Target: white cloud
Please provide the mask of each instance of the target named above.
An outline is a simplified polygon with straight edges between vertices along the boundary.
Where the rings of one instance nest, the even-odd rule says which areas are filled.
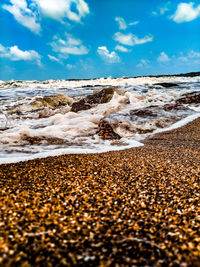
[[[158,15],[157,11],[152,11],[152,13],[155,17],[156,16]]]
[[[10,0],[11,5],[3,5],[2,7],[6,10],[12,14],[17,21],[19,23],[25,27],[29,29],[33,32],[37,34],[39,34],[41,30],[41,26],[40,25],[37,21],[37,14],[29,8],[28,9],[27,2],[24,0]]]
[[[122,17],[115,17],[115,22],[116,20],[119,24],[119,29],[124,30],[127,28],[127,25],[125,21]]]
[[[66,58],[67,58],[69,54],[74,55],[81,55],[88,54],[89,50],[83,44],[82,46],[82,41],[73,37],[72,35],[68,34],[66,34],[66,40],[64,40],[62,39],[57,36],[54,37],[54,41],[50,43],[51,46],[54,52],[57,52],[59,55],[59,57]]]
[[[195,59],[200,58],[200,53],[198,52],[194,52],[196,51],[192,50],[188,53],[188,57],[191,58],[197,58]]]
[[[80,22],[81,18],[86,16],[90,12],[89,9],[88,4],[83,0],[31,0],[36,3],[40,11],[43,15],[43,16],[60,21],[63,21],[64,18],[67,18],[72,21],[79,22]],[[72,10],[73,4],[76,8],[76,11]]]
[[[6,51],[6,48],[1,44],[0,45],[0,54],[3,53],[7,52]]]
[[[133,39],[134,45],[138,45],[143,44],[148,42],[152,42],[153,40],[153,36],[151,35],[147,35],[143,38],[139,39],[136,35],[133,35]]]
[[[139,64],[138,64],[135,66],[140,68],[143,67],[149,67],[149,61],[145,59],[141,59]]]
[[[114,40],[118,41],[120,43],[125,45],[132,46],[134,45],[133,39],[133,35],[131,33],[127,34],[123,34],[119,32],[118,32],[114,34]]]
[[[164,52],[160,53],[161,54],[157,57],[157,61],[164,63],[169,62],[174,65],[179,64],[183,65],[183,62],[186,67],[186,65],[192,67],[197,65],[198,67],[200,64],[200,52],[198,51],[199,52],[192,50],[187,53],[180,52],[178,55],[174,55],[170,57]]]
[[[4,47],[4,46],[0,44],[0,57],[3,58],[7,58],[11,60],[12,61],[17,61],[21,60],[28,61],[32,61],[36,63],[37,65],[41,66],[41,57],[36,51],[32,50],[23,51],[19,49],[17,45],[10,47]]]
[[[139,24],[139,21],[133,21],[135,22],[131,22],[127,25],[132,26]]]
[[[198,5],[195,9],[194,5],[195,4],[191,2],[189,3],[180,3],[178,6],[176,11],[174,15],[171,16],[171,19],[178,23],[188,22],[193,20],[200,16],[200,5]]]
[[[69,71],[70,70],[75,67],[71,64],[67,64],[66,67]]]
[[[116,63],[120,62],[120,58],[117,54],[116,52],[113,52],[115,51],[109,53],[109,52],[106,46],[101,46],[103,47],[98,47],[97,52],[102,58],[102,59],[108,63]]]
[[[178,60],[184,62],[188,62],[188,57],[184,56],[180,56],[179,58],[178,56]]]
[[[128,29],[126,28],[129,26],[133,26],[138,24],[140,22],[138,21],[131,22],[127,24],[125,20],[123,19],[125,18],[119,17],[115,17],[115,21],[117,21],[119,25],[119,29],[122,30]]]
[[[152,14],[156,16],[161,15],[163,15],[170,10],[171,2],[169,1],[167,2],[161,6],[157,8],[157,11],[153,11]]]
[[[158,58],[156,59],[160,62],[166,62],[170,61],[170,59],[166,53],[165,52],[161,52]]]
[[[163,15],[169,10],[167,7],[162,7],[164,8],[160,8],[160,14]]]
[[[82,18],[89,14],[89,8],[87,3],[83,0],[29,0],[31,1],[23,0],[8,0],[11,2],[8,4],[4,4],[2,7],[13,15],[17,22],[29,29],[34,33],[39,34],[41,31],[41,27],[39,21],[42,16],[57,20],[61,22],[66,18],[72,21],[76,22],[80,22]]]
[[[54,56],[50,55],[48,55],[49,59],[52,61],[54,61],[58,63],[62,64],[61,60]]]
[[[185,54],[181,53],[181,56],[178,57],[177,60],[190,63],[190,64],[197,63],[199,64],[200,62],[200,52],[197,52],[193,50],[191,50],[188,54],[184,55]]]
[[[153,36],[151,35],[147,35],[143,38],[139,39],[136,35],[134,35],[131,33],[125,34],[118,32],[116,34],[115,32],[113,39],[114,37],[114,40],[119,42],[120,43],[125,45],[132,46],[142,44],[149,42],[151,42],[153,40]]]
[[[117,50],[121,52],[130,52],[130,50],[125,47],[121,45],[116,45],[115,50]]]

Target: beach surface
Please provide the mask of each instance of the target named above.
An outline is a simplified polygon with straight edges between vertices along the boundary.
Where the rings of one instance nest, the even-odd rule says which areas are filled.
[[[98,154],[67,155],[10,164],[0,164],[0,266],[183,266],[200,266],[200,130],[200,119],[196,119],[183,127],[155,135],[146,140],[144,146],[121,151]]]

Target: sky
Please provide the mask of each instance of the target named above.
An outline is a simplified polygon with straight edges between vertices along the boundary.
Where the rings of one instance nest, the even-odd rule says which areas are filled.
[[[173,74],[200,71],[200,0],[189,1],[145,0],[1,0],[0,7],[0,80],[36,80],[59,79],[86,79],[102,77],[128,77],[148,75]]]

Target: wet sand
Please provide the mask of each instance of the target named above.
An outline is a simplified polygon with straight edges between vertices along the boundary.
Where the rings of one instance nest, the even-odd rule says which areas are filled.
[[[200,266],[200,118],[183,127],[172,131],[159,134],[144,142],[146,146],[123,151],[86,155],[72,155],[52,157],[13,164],[0,165],[0,266],[183,266]]]

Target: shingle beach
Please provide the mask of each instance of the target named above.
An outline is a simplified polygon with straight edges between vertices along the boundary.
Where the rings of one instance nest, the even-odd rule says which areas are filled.
[[[144,146],[127,150],[98,154],[67,155],[10,164],[0,164],[0,266],[7,266],[138,266],[200,266],[200,118],[181,128],[157,134],[146,140]]]

